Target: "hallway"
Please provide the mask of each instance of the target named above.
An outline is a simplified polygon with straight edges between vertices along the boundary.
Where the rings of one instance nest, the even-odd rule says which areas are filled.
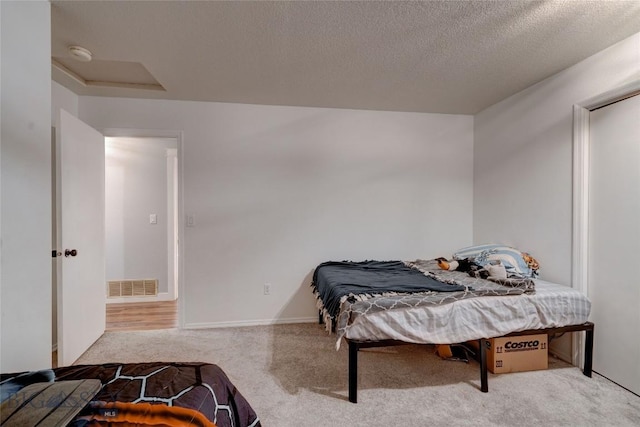
[[[106,327],[105,331],[122,331],[145,330],[163,329],[178,328],[178,303],[175,299],[174,301],[166,301],[143,303],[112,303],[106,305]]]

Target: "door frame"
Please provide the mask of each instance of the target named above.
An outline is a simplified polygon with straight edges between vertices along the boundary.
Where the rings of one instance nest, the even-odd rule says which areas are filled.
[[[184,191],[183,145],[183,131],[171,130],[139,129],[115,128],[105,128],[100,130],[105,137],[144,138],[175,138],[177,142],[177,175],[178,179],[177,188],[177,211],[178,245],[177,249],[178,263],[177,287],[178,301],[178,328],[182,329],[184,326],[185,287],[184,282],[184,247],[185,223],[183,195]]]
[[[605,106],[640,94],[640,80],[636,80],[629,83],[622,85],[573,105],[573,178],[572,205],[573,211],[572,244],[572,287],[589,296],[588,281],[589,227],[589,188],[590,176],[589,172],[590,122],[590,112]],[[572,360],[573,364],[582,368],[584,364],[584,337],[577,333],[572,343]]]

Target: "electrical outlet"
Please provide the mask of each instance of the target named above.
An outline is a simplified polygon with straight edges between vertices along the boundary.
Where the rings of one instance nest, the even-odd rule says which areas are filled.
[[[264,295],[270,295],[271,293],[271,289],[272,285],[269,283],[265,283],[264,286]]]

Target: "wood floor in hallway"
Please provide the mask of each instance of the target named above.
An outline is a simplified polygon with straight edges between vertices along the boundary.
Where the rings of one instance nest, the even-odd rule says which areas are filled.
[[[143,303],[112,303],[106,305],[106,331],[122,331],[145,330],[178,328],[178,305],[177,301],[166,301]]]
[[[143,303],[115,303],[106,305],[106,327],[105,331],[125,331],[144,330],[169,329],[178,327],[178,302],[177,301],[166,301]],[[58,363],[57,351],[52,351],[52,368],[58,367]]]

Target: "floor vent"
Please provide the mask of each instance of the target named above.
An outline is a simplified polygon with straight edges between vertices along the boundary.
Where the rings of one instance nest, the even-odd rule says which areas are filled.
[[[111,281],[108,282],[108,298],[123,297],[132,297],[157,296],[157,279],[145,279],[143,280],[133,280]]]

